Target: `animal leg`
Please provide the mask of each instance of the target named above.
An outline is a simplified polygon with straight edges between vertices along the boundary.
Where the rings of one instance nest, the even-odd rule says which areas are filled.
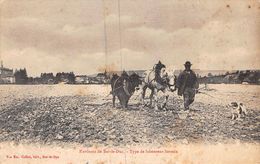
[[[158,110],[158,91],[155,87],[154,92],[154,109],[157,110]]]
[[[127,100],[128,102],[127,95],[123,94],[122,93],[119,97],[120,103],[122,108],[125,109],[126,109],[127,105]]]
[[[162,105],[162,109],[166,108],[166,107],[168,100],[169,96],[164,90],[164,97],[165,97],[164,101]]]
[[[129,98],[126,102],[125,107],[128,108],[128,106]]]
[[[145,106],[145,95],[147,87],[148,86],[144,86],[142,89],[141,97],[142,105]]]
[[[114,108],[115,106],[115,101],[116,97],[117,96],[113,95],[113,101],[112,99],[113,105]]]
[[[152,105],[152,104],[154,93],[154,89],[152,89],[151,92],[149,99],[150,97],[150,103],[148,105],[150,108]]]

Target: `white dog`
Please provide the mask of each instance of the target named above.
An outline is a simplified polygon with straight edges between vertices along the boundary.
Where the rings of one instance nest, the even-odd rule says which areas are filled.
[[[234,102],[230,102],[232,103],[230,104],[232,109],[232,115],[231,119],[233,120],[240,119],[243,114],[243,116],[247,115],[247,110],[243,103]]]

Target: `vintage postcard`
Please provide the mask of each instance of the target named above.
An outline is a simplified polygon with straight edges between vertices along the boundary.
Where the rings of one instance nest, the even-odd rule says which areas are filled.
[[[83,0],[0,0],[0,164],[24,163],[29,164],[140,164],[183,164],[232,163],[251,164],[260,163],[260,0]]]

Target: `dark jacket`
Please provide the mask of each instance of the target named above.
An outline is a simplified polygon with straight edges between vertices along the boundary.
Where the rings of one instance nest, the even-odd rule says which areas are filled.
[[[182,71],[178,77],[176,87],[177,85],[178,91],[178,95],[183,95],[185,88],[198,88],[198,83],[197,78],[195,73],[191,70],[190,71],[184,70],[183,73]]]

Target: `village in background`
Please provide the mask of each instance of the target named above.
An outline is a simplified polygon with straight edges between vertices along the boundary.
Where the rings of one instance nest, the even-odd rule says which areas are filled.
[[[89,75],[76,75],[72,72],[59,72],[55,74],[53,73],[41,73],[39,77],[28,77],[26,68],[13,70],[5,67],[4,68],[3,61],[1,61],[0,74],[0,84],[57,84],[61,83],[68,84],[109,84],[111,78],[114,73],[120,75],[121,73],[120,71],[106,72],[108,71],[101,72],[97,74]],[[195,73],[196,73],[200,83],[217,84],[222,84],[220,83],[229,84],[256,84],[260,85],[260,70],[233,70],[229,71],[225,70],[204,70],[194,69]],[[136,73],[141,77],[144,77],[144,72],[147,70],[133,70],[129,71],[125,71],[129,74]],[[174,73],[177,77],[181,70],[175,70]]]

